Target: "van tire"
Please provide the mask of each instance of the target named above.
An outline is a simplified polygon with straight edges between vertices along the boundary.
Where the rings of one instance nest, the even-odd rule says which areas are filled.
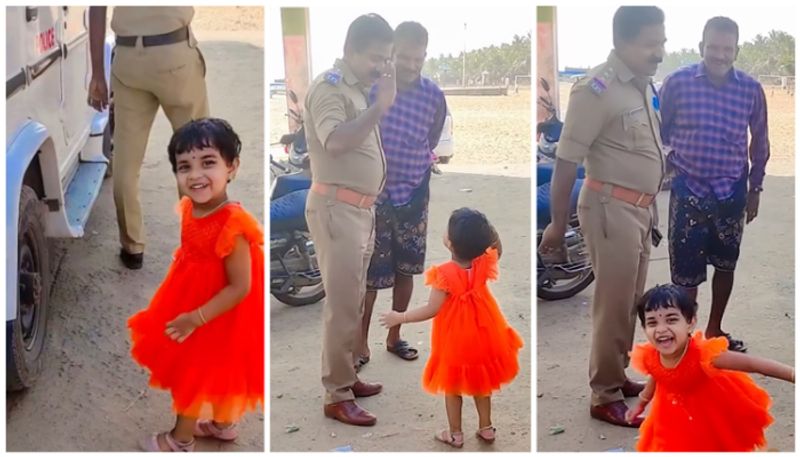
[[[17,281],[18,295],[15,320],[7,321],[7,390],[21,390],[32,386],[41,372],[42,364],[42,355],[46,337],[47,312],[51,282],[47,241],[45,236],[44,205],[31,187],[23,185],[20,195],[20,204],[19,208]]]

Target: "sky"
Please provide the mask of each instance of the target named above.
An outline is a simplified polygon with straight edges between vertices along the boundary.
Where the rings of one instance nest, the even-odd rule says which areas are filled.
[[[346,32],[349,25],[359,15],[372,12],[382,15],[393,28],[403,21],[412,20],[421,23],[429,32],[428,57],[451,54],[456,55],[464,50],[465,44],[468,50],[510,42],[515,34],[524,35],[532,31],[535,20],[535,10],[532,6],[482,7],[387,7],[383,6],[367,7],[311,7],[309,14],[311,33],[312,75],[316,75],[332,66],[335,59],[341,57]],[[267,28],[268,40],[267,55],[281,58],[268,58],[268,76],[271,80],[283,77],[283,55],[279,14],[269,14]],[[465,32],[463,23],[467,24]]]
[[[697,49],[705,22],[713,16],[727,16],[738,23],[740,35],[739,44],[750,40],[758,34],[766,35],[772,29],[785,31],[797,38],[798,23],[796,9],[789,6],[764,6],[764,2],[750,2],[752,6],[725,5],[711,6],[670,5],[656,4],[664,11],[667,42],[665,47],[668,52],[688,48]],[[574,6],[557,6],[557,26],[558,66],[562,71],[565,66],[576,67],[593,67],[603,62],[612,48],[612,17],[618,6]],[[586,39],[589,32],[591,39]]]

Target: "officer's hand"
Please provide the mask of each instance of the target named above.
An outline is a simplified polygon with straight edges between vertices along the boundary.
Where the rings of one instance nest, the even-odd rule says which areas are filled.
[[[746,223],[748,224],[756,218],[758,214],[759,205],[760,201],[760,192],[748,192],[746,202]]]
[[[96,78],[92,77],[89,85],[88,94],[88,104],[98,111],[103,111],[108,105],[108,90],[106,82],[103,77]]]
[[[376,102],[380,107],[382,112],[387,112],[393,103],[397,92],[396,83],[396,74],[394,64],[391,62],[387,62],[382,71],[382,75],[377,82],[377,89]]]
[[[543,232],[541,241],[538,247],[538,251],[540,255],[554,261],[565,262],[566,260],[566,249],[564,245],[564,239],[565,231],[558,229],[552,223],[547,226]]]

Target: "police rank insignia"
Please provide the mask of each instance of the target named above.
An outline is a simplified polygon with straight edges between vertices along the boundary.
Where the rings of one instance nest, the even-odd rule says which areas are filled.
[[[342,74],[340,70],[334,69],[327,72],[324,77],[325,81],[332,85],[338,85],[342,78]]]
[[[591,89],[596,95],[600,95],[605,92],[608,88],[608,82],[614,77],[615,73],[613,67],[608,65],[601,74],[594,77],[590,80],[589,85]]]

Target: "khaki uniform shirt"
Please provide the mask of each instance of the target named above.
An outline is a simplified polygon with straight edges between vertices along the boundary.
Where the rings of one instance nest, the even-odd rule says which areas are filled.
[[[369,107],[368,96],[369,87],[363,86],[344,61],[338,59],[333,68],[316,78],[310,87],[305,102],[305,126],[312,174],[314,181],[348,188],[367,195],[376,196],[380,194],[385,184],[386,164],[377,123],[365,141],[355,149],[336,156],[325,150],[325,145],[329,136],[341,124],[355,119]]]
[[[612,51],[605,63],[593,69],[572,87],[564,127],[557,150],[557,157],[575,163],[585,162],[586,173],[593,179],[650,194],[658,194],[663,177],[665,164],[660,136],[660,115],[656,108],[658,104],[649,81],[636,78],[629,68]]]
[[[113,10],[111,28],[117,36],[145,36],[165,34],[190,25],[194,15],[194,8],[185,6],[175,7],[133,7],[115,6]]]

